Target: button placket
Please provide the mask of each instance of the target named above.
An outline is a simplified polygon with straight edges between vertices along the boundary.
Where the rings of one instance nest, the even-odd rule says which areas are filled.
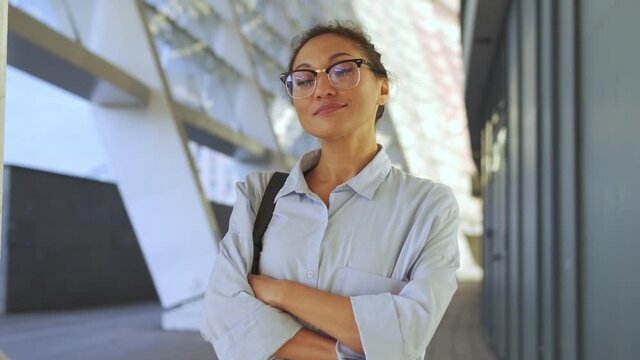
[[[308,285],[317,288],[319,279],[319,267],[322,242],[326,233],[327,226],[328,222],[327,217],[328,214],[325,211],[324,216],[318,223],[316,239],[315,247],[314,251],[309,258],[310,259],[309,266],[305,273],[305,277],[308,281]]]

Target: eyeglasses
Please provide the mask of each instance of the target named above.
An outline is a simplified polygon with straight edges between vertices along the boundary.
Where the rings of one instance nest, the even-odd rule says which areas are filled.
[[[329,81],[336,90],[348,90],[358,86],[360,79],[360,66],[366,65],[375,72],[380,72],[380,70],[376,69],[371,63],[364,59],[350,59],[337,62],[324,69],[310,70],[312,69],[305,69],[295,70],[281,74],[280,79],[284,84],[288,95],[294,98],[302,98],[307,97],[313,94],[317,85],[317,77],[319,73],[323,72],[327,73]]]

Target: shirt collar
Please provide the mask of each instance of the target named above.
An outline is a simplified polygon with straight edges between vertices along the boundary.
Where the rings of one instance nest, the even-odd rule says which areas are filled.
[[[375,192],[391,170],[392,164],[384,148],[378,144],[380,150],[363,170],[344,184],[337,187],[337,189],[348,186],[360,195],[365,197],[371,201]],[[321,149],[317,149],[303,155],[297,162],[292,169],[285,183],[276,196],[275,202],[281,197],[294,192],[311,196],[311,191],[307,185],[304,173],[316,166],[320,158],[321,153]]]

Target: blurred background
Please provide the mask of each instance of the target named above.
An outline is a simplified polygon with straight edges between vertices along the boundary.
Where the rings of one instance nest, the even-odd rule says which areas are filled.
[[[461,208],[459,289],[426,353],[426,359],[622,359],[635,359],[640,350],[637,334],[640,329],[640,288],[633,274],[638,271],[640,200],[640,115],[640,49],[633,35],[639,31],[640,2],[636,0],[104,0],[3,0],[0,15],[0,93],[4,108],[2,234],[0,245],[0,359],[216,359],[212,348],[197,331],[203,293],[235,200],[235,184],[252,171],[289,170],[300,155],[319,146],[316,140],[304,133],[277,75],[286,70],[291,38],[310,26],[335,19],[356,21],[366,27],[392,76],[392,97],[376,133],[396,166],[412,174],[445,183],[453,189]]]

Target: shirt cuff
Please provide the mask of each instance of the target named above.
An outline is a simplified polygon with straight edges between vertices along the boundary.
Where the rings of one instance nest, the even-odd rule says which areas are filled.
[[[366,359],[371,360],[404,359],[403,348],[403,342],[397,315],[393,298],[389,292],[384,294],[355,296],[351,297],[352,307],[359,332]]]
[[[303,326],[294,320],[290,315],[280,310],[267,305],[265,305],[247,319],[241,322],[224,335],[213,342],[213,346],[220,360],[235,359],[241,360],[252,359],[269,359],[274,353],[297,333]]]
[[[365,356],[354,351],[339,341],[336,341],[336,352],[338,359],[339,360],[366,360]]]

